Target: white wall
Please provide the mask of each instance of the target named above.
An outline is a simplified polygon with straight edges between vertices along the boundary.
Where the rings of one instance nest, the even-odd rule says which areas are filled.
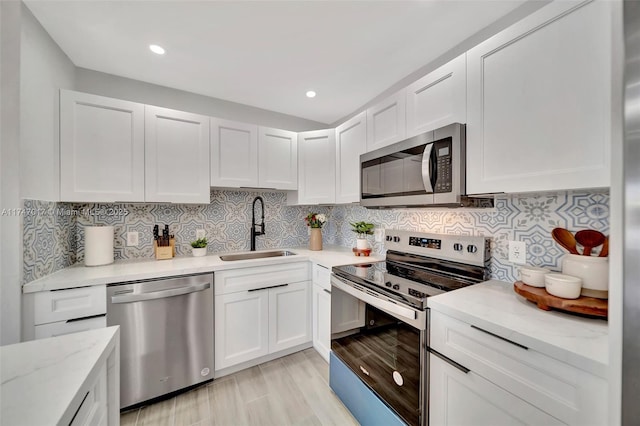
[[[76,90],[110,97],[181,110],[216,117],[294,131],[302,131],[326,128],[326,124],[233,102],[205,96],[127,78],[81,68],[76,68]]]
[[[39,23],[27,7],[23,5],[22,10],[20,80],[20,120],[21,126],[20,145],[21,163],[20,190],[22,198],[51,201],[59,201],[59,88],[74,89],[75,66]]]
[[[5,209],[16,209],[21,207],[19,188],[19,139],[20,135],[19,116],[20,95],[19,90],[20,68],[20,25],[21,3],[0,1],[0,177],[0,213]],[[0,215],[0,345],[20,342],[21,275],[22,271],[22,224],[20,216],[7,214]]]

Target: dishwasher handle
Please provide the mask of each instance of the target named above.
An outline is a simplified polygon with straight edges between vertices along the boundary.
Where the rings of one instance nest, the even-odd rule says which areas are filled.
[[[138,294],[118,295],[111,297],[111,304],[129,303],[141,301],[145,301],[164,298],[192,293],[205,290],[211,287],[211,283],[205,283],[196,285],[171,289],[162,291]]]

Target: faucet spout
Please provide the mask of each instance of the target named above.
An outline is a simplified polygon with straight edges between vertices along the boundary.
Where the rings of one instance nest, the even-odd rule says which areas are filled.
[[[264,201],[261,196],[256,196],[253,201],[252,206],[252,213],[251,236],[251,246],[250,250],[255,252],[256,246],[256,236],[265,235],[264,210]],[[260,200],[261,210],[261,221],[260,225],[256,224],[255,210],[256,204]],[[260,227],[260,232],[255,228]]]

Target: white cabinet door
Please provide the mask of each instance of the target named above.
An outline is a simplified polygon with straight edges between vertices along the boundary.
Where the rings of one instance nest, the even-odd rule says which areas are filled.
[[[297,197],[290,197],[290,203],[299,204],[330,204],[335,202],[335,162],[336,158],[335,149],[335,129],[304,132],[298,134],[299,174]]]
[[[575,2],[553,2],[467,52],[467,85],[468,95],[467,126],[467,193],[517,192],[606,187],[610,185],[611,61],[611,4],[605,1],[595,1],[577,6]]]
[[[406,135],[406,88],[402,90],[374,106],[366,110],[367,132],[366,136],[367,142],[367,152],[386,146],[404,139]]]
[[[430,353],[429,358],[429,426],[472,426],[553,425],[563,425],[560,421],[495,385],[472,371],[465,373]]]
[[[311,298],[311,281],[302,281],[304,282],[291,283],[284,286],[269,289],[269,352],[272,353],[312,341],[311,324],[311,312],[310,308]]]
[[[407,87],[406,114],[407,137],[411,137],[455,122],[466,123],[466,54],[463,54],[430,73]]]
[[[256,125],[212,118],[211,123],[211,173],[210,182],[211,186],[220,187],[258,187],[258,129]]]
[[[360,155],[366,151],[366,113],[362,112],[355,117],[349,120],[336,128],[336,188],[335,203],[351,203],[360,201]]]
[[[60,201],[91,202],[112,202],[119,201],[140,202],[144,201],[144,159],[145,155],[144,126],[144,105],[136,103],[66,90],[60,90]]]
[[[266,355],[269,351],[269,291],[263,290],[261,291],[246,291],[215,296],[215,365],[216,371],[225,368]]]
[[[365,303],[350,295],[332,286],[331,291],[331,333],[337,333],[358,328],[365,325]]]
[[[210,204],[209,178],[209,117],[153,106],[145,106],[145,200],[149,202],[193,203]]]
[[[329,360],[331,333],[331,292],[317,284],[314,283],[312,294],[312,309],[313,345],[317,352],[328,362]]]
[[[259,177],[258,187],[263,188],[270,188],[282,190],[293,190],[297,189],[298,181],[298,146],[297,133],[289,131],[264,127],[258,127],[259,134],[258,143],[259,159],[258,163]]]

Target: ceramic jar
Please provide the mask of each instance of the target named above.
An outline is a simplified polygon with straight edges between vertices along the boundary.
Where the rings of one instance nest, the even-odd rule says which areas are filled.
[[[609,269],[608,257],[600,257],[568,254],[563,257],[562,264],[562,274],[578,277],[582,279],[582,287],[581,294],[584,296],[602,299],[608,299]]]
[[[206,255],[207,253],[207,248],[205,247],[203,248],[192,248],[192,253],[193,257],[201,257]]]

